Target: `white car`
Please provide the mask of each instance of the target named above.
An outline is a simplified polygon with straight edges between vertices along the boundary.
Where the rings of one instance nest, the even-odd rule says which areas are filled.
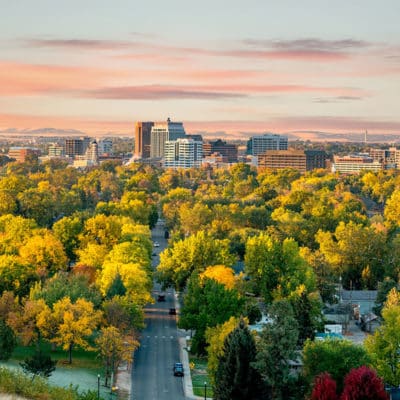
[[[158,242],[154,242],[153,246],[154,244],[154,247],[159,247],[160,246]]]

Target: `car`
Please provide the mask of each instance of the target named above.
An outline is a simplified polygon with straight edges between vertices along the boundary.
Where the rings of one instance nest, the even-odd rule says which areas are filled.
[[[154,247],[158,247],[161,245],[157,242],[155,242],[153,243]]]
[[[174,376],[184,377],[184,373],[183,364],[179,362],[175,362],[173,368],[173,372]]]
[[[162,293],[158,295],[157,301],[160,302],[165,302],[165,295],[166,294]]]
[[[169,311],[169,315],[176,315],[176,309],[174,308],[170,308]]]

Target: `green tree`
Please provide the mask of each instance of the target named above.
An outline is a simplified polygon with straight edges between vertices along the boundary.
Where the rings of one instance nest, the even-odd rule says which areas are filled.
[[[397,283],[392,278],[386,277],[383,281],[378,283],[378,287],[377,296],[375,301],[375,305],[373,309],[374,313],[380,316],[385,302],[386,302],[388,293],[394,288],[397,288]]]
[[[399,294],[395,287],[389,293],[387,301],[382,311],[383,323],[373,335],[367,337],[365,344],[367,350],[372,359],[372,365],[385,382],[397,387],[400,385],[400,356],[399,352],[400,344],[400,313]]]
[[[294,316],[292,307],[289,302],[285,300],[275,301],[269,308],[268,313],[271,323],[266,324],[261,333],[260,339],[257,343],[258,350],[255,365],[267,386],[271,391],[271,398],[274,400],[285,400],[285,391],[291,379],[290,374],[290,362],[298,359],[298,355],[296,351],[296,346],[298,339],[298,331],[297,322]]]
[[[180,328],[196,330],[192,340],[192,351],[199,354],[204,354],[206,345],[205,338],[205,332],[208,327],[213,327],[223,323],[233,316],[239,316],[242,311],[244,300],[235,289],[226,289],[224,285],[212,279],[204,278],[200,281],[199,276],[193,276],[190,280],[187,292],[184,297],[184,304],[181,310],[181,315],[178,323]]]
[[[40,351],[36,351],[33,356],[24,360],[24,362],[21,362],[20,365],[25,373],[31,373],[33,376],[32,380],[36,376],[41,376],[45,378],[49,378],[56,368],[57,361],[52,360],[50,356],[45,354]]]
[[[108,289],[106,294],[106,298],[111,299],[115,296],[124,296],[126,293],[126,288],[119,273],[117,273],[111,285]]]
[[[193,271],[202,272],[207,266],[219,265],[232,266],[234,262],[234,258],[229,251],[229,240],[216,240],[209,234],[203,231],[184,239],[173,244],[171,248],[165,249],[160,255],[160,263],[157,269],[157,278],[166,287],[172,285],[179,290],[184,288],[188,279]]]
[[[252,366],[256,356],[256,348],[254,338],[247,327],[243,319],[241,319],[238,326],[226,337],[224,344],[223,355],[220,357],[218,367],[216,371],[214,390],[214,398],[217,400],[244,400],[261,399],[261,391],[262,383],[261,378],[257,370]]]
[[[320,341],[307,341],[303,349],[303,370],[305,377],[311,386],[311,384],[316,376],[327,371],[336,382],[339,394],[342,391],[344,379],[347,374],[351,369],[370,364],[370,359],[366,351],[363,346],[354,344],[347,340],[331,339]]]
[[[15,335],[12,329],[7,325],[3,319],[0,319],[0,360],[5,361],[9,359],[17,343]]]

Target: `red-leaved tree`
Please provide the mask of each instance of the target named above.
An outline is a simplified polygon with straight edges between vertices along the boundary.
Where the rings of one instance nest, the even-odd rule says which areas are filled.
[[[375,371],[365,366],[362,366],[356,369],[352,369],[347,375],[345,379],[343,392],[341,396],[341,400],[388,400],[389,398],[384,389],[383,381],[378,377]]]
[[[311,400],[338,400],[338,396],[336,392],[337,389],[335,380],[331,377],[329,373],[325,372],[320,374],[315,378],[312,392],[311,396]]]

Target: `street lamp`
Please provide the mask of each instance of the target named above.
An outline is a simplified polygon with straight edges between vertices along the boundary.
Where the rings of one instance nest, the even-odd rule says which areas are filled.
[[[204,382],[204,400],[208,399],[207,398],[207,382]]]
[[[97,377],[97,385],[98,383],[97,387],[98,391],[97,389],[97,399],[99,400],[100,398],[100,374],[98,374]]]

